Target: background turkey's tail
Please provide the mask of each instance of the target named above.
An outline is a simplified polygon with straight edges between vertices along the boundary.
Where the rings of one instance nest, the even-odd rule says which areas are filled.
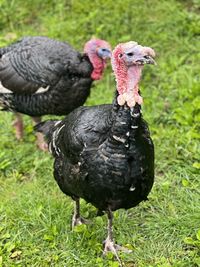
[[[15,109],[13,103],[13,94],[7,93],[0,93],[0,109],[2,110],[11,111],[15,111]]]
[[[62,115],[67,114],[72,110],[73,110],[71,106],[64,103],[67,103],[67,98],[68,96],[63,95],[62,99],[59,94],[61,94],[60,93],[55,86],[54,90],[49,90],[44,92],[31,94],[27,94],[7,93],[1,92],[1,88],[0,91],[0,109],[17,112],[31,116],[37,117],[49,114],[58,115]]]
[[[17,112],[36,117],[48,114],[53,114],[54,108],[54,104],[51,97],[48,94],[48,92],[28,95],[24,94],[9,93],[5,93],[0,91],[0,108],[3,110],[8,111],[12,111]]]

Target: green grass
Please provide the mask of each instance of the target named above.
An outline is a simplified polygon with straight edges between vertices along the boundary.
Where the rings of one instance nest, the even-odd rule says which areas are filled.
[[[85,41],[94,35],[107,40],[114,46],[121,41],[136,40],[142,44],[153,47],[157,53],[157,67],[145,67],[141,88],[144,98],[143,114],[149,125],[155,145],[156,155],[156,180],[148,202],[141,203],[138,207],[126,211],[122,210],[115,212],[114,232],[117,242],[133,249],[133,253],[121,256],[127,267],[200,267],[200,215],[199,206],[200,196],[199,171],[199,116],[200,102],[199,94],[200,26],[200,0],[182,1],[131,0],[117,1],[83,1],[73,0],[69,1],[27,0],[9,1],[3,0],[0,2],[1,14],[0,29],[1,33],[0,44],[5,45],[24,35],[45,35],[67,41],[81,50]],[[106,236],[106,217],[95,217],[95,208],[82,201],[82,213],[91,220],[92,224],[77,228],[73,233],[70,229],[70,223],[73,207],[72,201],[60,191],[53,177],[52,169],[53,159],[48,155],[36,149],[30,118],[24,116],[26,125],[24,142],[16,142],[11,124],[14,115],[1,112],[0,117],[0,244],[0,266],[10,267],[14,266],[99,267],[118,267],[111,254],[106,258],[102,258],[102,242]],[[88,105],[111,103],[115,86],[113,77],[109,67],[103,80],[95,83],[91,96],[87,101]]]

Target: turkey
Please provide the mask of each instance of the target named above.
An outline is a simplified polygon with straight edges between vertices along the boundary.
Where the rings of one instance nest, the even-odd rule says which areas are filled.
[[[83,223],[84,219],[80,215],[79,199],[82,198],[91,203],[98,209],[98,214],[102,214],[106,211],[108,218],[108,235],[105,241],[104,248],[104,253],[112,251],[122,266],[122,263],[117,253],[119,249],[125,250],[126,249],[114,243],[112,228],[113,216],[111,212],[121,208],[128,209],[138,205],[141,201],[146,200],[154,181],[154,147],[150,135],[147,124],[142,117],[141,110],[142,98],[139,91],[139,83],[144,64],[155,64],[154,58],[156,54],[152,48],[139,45],[134,41],[117,45],[112,54],[112,67],[116,78],[117,88],[115,97],[112,105],[102,105],[87,107],[80,107],[71,112],[63,121],[48,121],[38,124],[35,129],[45,134],[47,138],[50,150],[55,158],[54,167],[54,176],[61,190],[75,201],[75,208],[72,223],[73,226]]]
[[[106,65],[106,61],[111,55],[111,47],[106,41],[98,39],[92,39],[85,44],[83,55],[74,49],[67,43],[44,37],[34,36],[36,37],[26,37],[7,47],[0,48],[0,105],[3,110],[12,111],[16,113],[16,120],[14,124],[16,131],[17,140],[23,138],[23,123],[21,113],[32,116],[35,123],[40,123],[40,116],[48,114],[59,115],[66,115],[74,109],[84,104],[90,93],[90,89],[93,81],[101,79]],[[45,144],[40,133],[37,141],[40,148],[45,150]]]

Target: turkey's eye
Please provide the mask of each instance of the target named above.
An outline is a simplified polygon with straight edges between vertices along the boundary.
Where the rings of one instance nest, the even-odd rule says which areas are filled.
[[[133,52],[129,52],[131,53],[127,53],[127,57],[128,56],[132,57],[134,55]]]
[[[105,52],[108,50],[104,48],[103,49],[102,47],[102,51]]]

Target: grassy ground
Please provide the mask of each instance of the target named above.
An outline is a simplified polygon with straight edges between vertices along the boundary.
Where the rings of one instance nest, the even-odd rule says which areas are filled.
[[[128,211],[120,210],[115,213],[115,237],[118,242],[133,249],[133,253],[121,256],[127,267],[200,267],[200,213],[199,209],[200,191],[198,173],[200,166],[198,162],[198,128],[200,101],[199,95],[200,25],[200,0],[186,1],[127,0],[121,1],[71,1],[25,1],[0,1],[1,14],[0,29],[1,33],[0,44],[4,45],[24,35],[46,35],[68,41],[81,51],[83,43],[93,35],[107,39],[113,46],[121,41],[134,40],[154,48],[157,52],[158,67],[145,67],[141,88],[144,98],[143,114],[150,127],[156,150],[156,180],[148,202],[142,203],[137,207]],[[30,119],[25,116],[26,128],[24,141],[19,143],[15,139],[13,130],[11,126],[12,114],[1,112],[0,117],[0,244],[0,266],[26,266],[107,267],[117,267],[118,263],[109,254],[107,258],[102,258],[102,242],[106,235],[106,217],[95,217],[95,209],[90,205],[82,202],[82,214],[91,219],[93,223],[84,227],[78,227],[74,232],[70,231],[70,223],[73,206],[72,201],[59,190],[53,178],[51,156],[35,149],[35,142]],[[115,84],[109,68],[102,82],[97,82],[87,103],[89,105],[111,102]]]

